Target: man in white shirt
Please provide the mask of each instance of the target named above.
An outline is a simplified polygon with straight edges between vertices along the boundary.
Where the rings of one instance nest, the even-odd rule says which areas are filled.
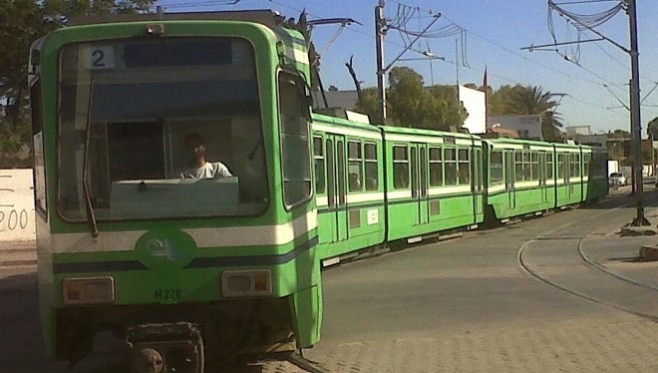
[[[181,173],[180,177],[186,179],[201,179],[214,178],[229,177],[233,176],[225,165],[220,162],[206,162],[205,156],[206,148],[202,136],[197,133],[192,133],[188,135],[184,139],[185,146],[189,153],[189,168]]]

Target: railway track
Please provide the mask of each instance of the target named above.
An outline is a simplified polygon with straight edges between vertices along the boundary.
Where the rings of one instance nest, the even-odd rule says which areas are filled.
[[[658,287],[638,281],[632,278],[610,270],[587,255],[586,245],[597,242],[590,234],[600,226],[621,226],[632,218],[629,214],[620,213],[621,209],[631,205],[627,202],[608,210],[602,211],[587,221],[569,222],[524,242],[518,250],[517,257],[519,264],[523,271],[557,290],[586,301],[649,320],[658,322],[658,291]],[[559,247],[554,243],[559,240]]]

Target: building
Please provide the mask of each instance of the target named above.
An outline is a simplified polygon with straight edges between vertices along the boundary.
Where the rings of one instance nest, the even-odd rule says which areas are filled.
[[[584,126],[570,126],[565,128],[565,130],[567,138],[574,138],[577,136],[586,136],[591,135],[591,127],[587,125],[582,125]]]
[[[619,161],[619,164],[625,166],[631,166],[633,159],[632,148],[631,144],[632,142],[630,138],[609,138],[606,142],[606,147],[608,151],[609,159]],[[645,158],[647,154],[650,155],[653,149],[653,143],[648,139],[643,139],[641,148],[642,150],[643,158]],[[644,161],[645,164],[649,163],[646,158]]]
[[[543,140],[541,121],[541,115],[503,115],[499,116],[489,116],[487,122],[488,129],[499,128],[499,127],[518,132],[520,138],[528,139]]]
[[[607,148],[607,141],[609,140],[606,134],[577,134],[566,137],[575,141],[580,144],[585,145]]]

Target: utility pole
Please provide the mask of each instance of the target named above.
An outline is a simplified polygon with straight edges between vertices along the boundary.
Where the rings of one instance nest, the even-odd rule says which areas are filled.
[[[552,0],[548,0],[549,9],[556,9],[564,17],[573,22],[579,27],[587,30],[597,35],[600,39],[581,40],[572,42],[558,43],[522,48],[530,51],[548,47],[554,48],[559,45],[578,44],[585,42],[607,41],[631,56],[630,102],[631,146],[632,157],[633,189],[636,199],[636,218],[631,222],[631,226],[645,226],[650,225],[644,214],[644,202],[642,172],[643,171],[642,158],[641,126],[639,68],[638,36],[637,31],[637,17],[636,0],[622,0],[612,11],[616,11],[618,6],[621,10],[624,4],[629,18],[630,38],[630,48],[626,48],[583,22],[582,17],[563,10]],[[580,1],[575,3],[598,2],[596,1]]]
[[[440,18],[442,14],[437,14],[433,16],[433,20],[421,31],[416,34],[414,38],[409,43],[388,65],[384,66],[384,37],[389,27],[384,16],[384,12],[385,0],[380,0],[378,5],[375,9],[375,23],[377,55],[377,70],[378,92],[380,107],[380,113],[383,123],[387,117],[386,102],[386,73],[420,38],[424,36],[427,32]],[[428,52],[423,52],[424,55],[433,59],[434,55]]]
[[[387,115],[386,104],[386,72],[384,69],[384,37],[386,33],[386,21],[384,17],[384,8],[385,4],[384,0],[380,0],[378,5],[375,9],[375,28],[376,44],[377,72],[378,94],[378,100],[380,104],[380,116],[383,122]]]
[[[642,178],[643,164],[642,160],[641,127],[640,95],[639,76],[639,57],[637,27],[637,19],[636,0],[627,0],[627,12],[629,17],[630,35],[631,77],[630,87],[631,91],[630,100],[632,137],[634,154],[634,180],[636,192],[636,217],[632,224],[634,226],[643,226],[650,225],[644,214],[643,182]]]

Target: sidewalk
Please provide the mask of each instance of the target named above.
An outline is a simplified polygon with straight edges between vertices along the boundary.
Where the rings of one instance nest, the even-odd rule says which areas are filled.
[[[604,235],[592,236],[585,241],[582,248],[582,252],[586,261],[613,276],[618,276],[620,280],[632,282],[645,287],[658,289],[658,261],[642,261],[639,257],[640,248],[645,245],[656,245],[658,242],[658,235],[648,236],[640,236],[620,237],[617,235],[608,234]]]
[[[13,268],[20,268],[37,266],[37,258],[36,241],[16,241],[14,242],[0,242],[0,269]]]

